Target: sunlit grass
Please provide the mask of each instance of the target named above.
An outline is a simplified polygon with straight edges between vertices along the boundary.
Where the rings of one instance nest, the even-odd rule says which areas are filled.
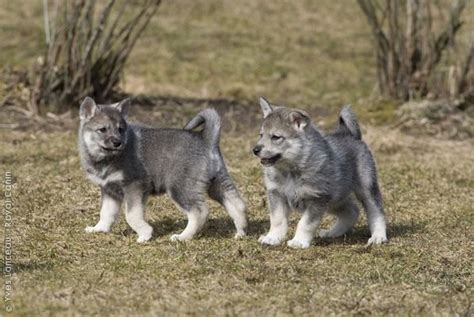
[[[155,238],[146,245],[138,245],[134,234],[122,218],[110,234],[87,235],[82,229],[98,220],[99,190],[87,181],[80,168],[74,133],[66,132],[48,134],[23,132],[2,133],[0,141],[4,150],[0,158],[3,171],[12,171],[16,183],[14,189],[14,290],[13,299],[16,315],[112,314],[127,315],[185,314],[206,315],[272,315],[277,313],[301,315],[354,314],[401,314],[424,315],[465,313],[472,297],[472,269],[471,258],[473,189],[472,144],[412,138],[382,129],[367,128],[364,136],[372,146],[378,161],[386,208],[390,222],[389,229],[390,244],[375,248],[364,248],[369,234],[364,217],[357,225],[354,232],[334,241],[316,239],[311,249],[293,250],[286,247],[266,248],[257,244],[257,237],[268,229],[268,217],[260,166],[249,152],[254,140],[254,134],[226,133],[223,138],[223,152],[233,175],[249,206],[250,236],[237,241],[232,238],[233,226],[227,214],[215,204],[211,204],[211,216],[207,227],[197,240],[177,244],[169,241],[170,235],[184,229],[186,219],[167,198],[150,199],[147,216],[155,229]],[[298,218],[295,214],[292,218],[292,234]],[[327,227],[330,222],[327,218],[322,227]]]

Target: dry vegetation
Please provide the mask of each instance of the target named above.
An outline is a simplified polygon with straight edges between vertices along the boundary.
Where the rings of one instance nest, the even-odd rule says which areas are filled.
[[[334,241],[317,240],[309,250],[293,250],[285,247],[265,248],[257,243],[257,237],[268,229],[264,189],[259,163],[249,155],[254,136],[239,137],[232,133],[224,134],[223,150],[231,171],[248,202],[251,220],[249,237],[239,241],[233,240],[233,225],[223,210],[214,204],[208,226],[199,238],[188,243],[170,243],[169,236],[185,227],[185,218],[167,198],[152,199],[148,205],[148,218],[155,228],[155,239],[145,245],[137,245],[135,236],[122,218],[111,234],[86,235],[82,229],[97,220],[100,191],[84,179],[75,147],[76,137],[69,132],[41,134],[22,132],[1,134],[3,153],[1,157],[2,170],[12,170],[16,180],[14,222],[14,294],[15,315],[66,315],[75,314],[154,315],[161,313],[228,315],[272,315],[278,313],[286,315],[369,314],[423,315],[442,314],[469,314],[472,297],[472,239],[474,172],[472,162],[473,144],[413,138],[379,128],[369,128],[365,134],[378,159],[386,206],[390,221],[390,244],[368,250],[364,246],[369,235],[365,219],[361,219],[354,232]],[[293,230],[297,219],[295,215],[292,221]]]
[[[474,283],[472,274],[474,183],[474,141],[442,141],[426,137],[411,137],[388,128],[369,125],[371,118],[383,123],[390,121],[393,104],[378,102],[365,107],[373,88],[375,73],[368,29],[354,1],[195,1],[164,1],[130,58],[123,87],[132,93],[211,99],[222,98],[240,100],[236,105],[211,101],[226,118],[222,147],[231,172],[248,203],[251,223],[249,237],[238,241],[232,239],[233,225],[223,210],[213,203],[209,224],[197,240],[186,243],[170,243],[169,236],[185,227],[185,218],[167,198],[150,199],[147,218],[155,227],[155,238],[147,245],[136,245],[136,237],[122,218],[110,234],[86,235],[82,229],[98,219],[99,189],[88,182],[80,168],[75,127],[53,132],[32,129],[0,131],[0,172],[12,171],[15,180],[13,316],[116,315],[317,315],[471,315]],[[260,94],[287,104],[306,108],[317,122],[327,125],[331,122],[335,107],[351,100],[364,121],[364,137],[375,151],[390,225],[390,244],[375,248],[364,248],[369,234],[365,219],[361,219],[353,233],[332,241],[316,239],[311,249],[265,248],[257,243],[257,237],[269,228],[260,164],[249,153],[258,133],[256,105],[241,100],[254,100]],[[38,55],[37,51],[42,45],[40,1],[19,0],[0,3],[0,64],[26,68]],[[134,107],[134,120],[156,125],[178,127],[207,103],[191,99],[181,99],[152,107]],[[297,218],[295,214],[292,219],[293,231]],[[329,226],[329,218],[322,225]]]

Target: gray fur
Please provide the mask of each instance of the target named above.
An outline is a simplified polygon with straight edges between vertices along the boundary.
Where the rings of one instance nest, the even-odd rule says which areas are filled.
[[[262,112],[264,116],[265,117],[273,111],[271,110],[273,110],[271,105],[267,99],[263,97],[261,97],[260,100],[260,105]]]
[[[289,247],[308,248],[319,225],[322,215],[327,212],[335,216],[337,220],[331,229],[320,232],[321,237],[335,237],[343,235],[356,223],[359,212],[354,200],[354,195],[362,204],[367,214],[370,229],[372,234],[368,244],[379,244],[387,241],[385,219],[382,198],[378,183],[375,162],[369,148],[361,139],[360,129],[355,116],[348,106],[341,111],[339,128],[334,132],[326,135],[319,131],[304,111],[272,105],[270,113],[265,113],[261,129],[261,136],[253,152],[259,157],[264,167],[264,175],[269,198],[271,227],[269,232],[260,238],[260,243],[274,245],[280,244],[286,238],[289,210],[295,209],[303,213],[294,238],[288,242]]]
[[[343,133],[347,132],[351,134],[355,139],[360,140],[362,139],[362,137],[360,129],[357,118],[353,111],[352,110],[350,105],[345,105],[342,109],[340,113],[339,122],[338,132]]]
[[[205,123],[205,126],[203,132],[203,136],[206,142],[211,146],[220,144],[219,143],[221,125],[221,121],[219,116],[215,110],[210,108],[202,111],[187,123],[184,128],[186,130],[193,130]]]
[[[81,120],[79,132],[79,145],[82,164],[87,176],[95,183],[101,187],[102,197],[102,205],[99,222],[95,226],[86,228],[86,232],[108,232],[116,219],[121,203],[125,201],[127,222],[138,235],[138,243],[151,239],[152,228],[144,219],[144,206],[149,195],[168,194],[180,209],[188,214],[188,225],[181,234],[172,236],[171,240],[188,240],[201,230],[208,216],[208,212],[205,200],[206,194],[223,205],[234,220],[237,230],[237,236],[244,236],[247,224],[245,204],[228,173],[219,148],[220,118],[214,109],[205,109],[187,124],[185,129],[151,128],[127,123],[124,117],[130,101],[125,101],[111,105],[98,105],[90,98],[86,98],[81,106]],[[201,124],[205,124],[203,131],[190,131]]]

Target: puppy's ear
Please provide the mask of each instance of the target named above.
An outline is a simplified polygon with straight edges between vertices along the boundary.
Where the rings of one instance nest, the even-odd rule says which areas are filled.
[[[94,100],[90,97],[86,97],[81,104],[79,113],[80,115],[80,120],[87,120],[93,117],[99,109],[97,105]]]
[[[128,112],[131,102],[130,98],[127,98],[118,103],[113,104],[112,107],[113,107],[119,111],[121,113],[122,117],[127,118],[128,116]]]
[[[292,125],[298,130],[302,130],[310,123],[310,119],[307,113],[303,111],[297,110],[299,111],[292,111],[289,115],[289,119]]]
[[[272,106],[270,104],[267,99],[263,98],[265,97],[260,97],[260,105],[264,118],[266,118],[273,110]]]

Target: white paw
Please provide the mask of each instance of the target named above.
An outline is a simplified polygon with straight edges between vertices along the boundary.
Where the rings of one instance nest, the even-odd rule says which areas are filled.
[[[173,234],[170,238],[171,241],[176,242],[189,240],[192,238],[190,237],[185,237],[180,234]]]
[[[137,237],[137,242],[140,243],[144,243],[150,240],[151,238],[151,234],[147,235],[139,235],[138,239]]]
[[[138,236],[137,241],[139,243],[143,243],[149,241],[152,237],[153,229],[152,227],[148,225],[148,226],[140,228],[139,232],[137,232]]]
[[[321,238],[331,238],[334,236],[332,235],[330,230],[326,230],[322,229],[321,231],[320,229],[319,236]]]
[[[238,232],[234,235],[234,239],[240,239],[246,236],[246,233],[244,232]]]
[[[374,233],[368,241],[367,245],[380,245],[380,244],[388,242],[388,240],[385,233]]]
[[[274,236],[267,235],[263,235],[257,240],[262,244],[276,246],[281,244],[284,238],[272,237]]]
[[[290,247],[296,249],[304,249],[309,248],[311,243],[308,241],[302,241],[294,239],[291,240],[287,242],[287,244]]]
[[[105,232],[109,232],[110,230],[109,228],[101,227],[103,226],[99,226],[95,225],[97,226],[88,226],[85,228],[85,232],[88,233]]]

